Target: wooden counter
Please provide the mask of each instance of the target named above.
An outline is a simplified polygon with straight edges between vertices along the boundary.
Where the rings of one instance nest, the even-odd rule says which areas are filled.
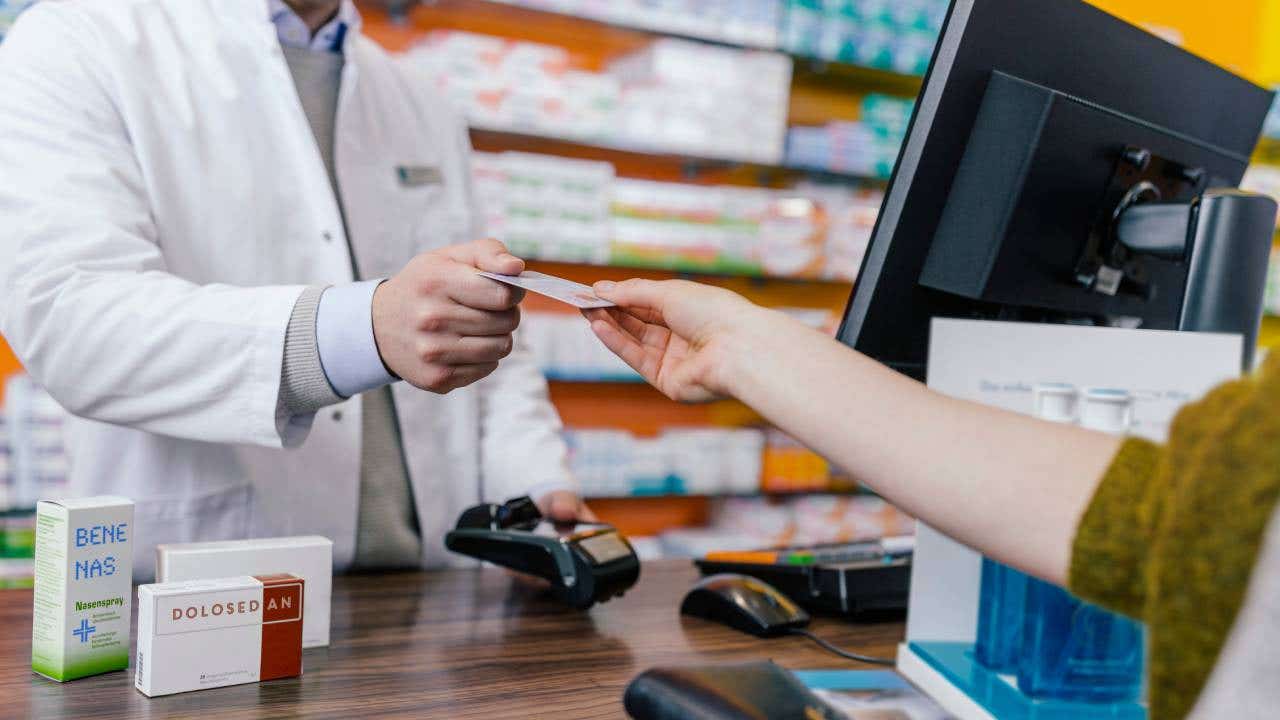
[[[276,717],[341,718],[386,716],[446,718],[625,718],[620,699],[627,683],[642,670],[657,665],[739,662],[770,658],[791,669],[860,667],[823,651],[800,636],[761,640],[706,621],[678,616],[679,600],[697,576],[689,562],[665,561],[645,564],[639,584],[624,597],[581,613],[565,609],[496,569],[334,577],[332,646],[305,651],[303,677],[148,699],[133,688],[132,669],[60,684],[35,675],[30,670],[31,591],[0,591],[0,717],[59,718],[203,718]],[[853,625],[837,619],[818,618],[813,627],[825,637],[852,650],[883,656],[891,655],[904,632],[901,622]]]

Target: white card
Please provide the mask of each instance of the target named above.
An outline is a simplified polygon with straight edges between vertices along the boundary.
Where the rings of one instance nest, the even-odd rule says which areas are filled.
[[[614,307],[615,303],[598,298],[590,286],[534,271],[525,271],[518,276],[502,275],[480,270],[479,275],[507,284],[522,288],[583,309]]]

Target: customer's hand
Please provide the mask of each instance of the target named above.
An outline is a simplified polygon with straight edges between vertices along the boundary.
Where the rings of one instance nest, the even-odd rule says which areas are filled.
[[[748,350],[739,346],[740,331],[758,327],[767,312],[731,291],[688,281],[653,281],[634,279],[619,283],[601,282],[593,287],[597,296],[616,303],[618,307],[585,311],[594,332],[605,345],[668,397],[683,402],[707,401],[731,393],[726,372],[730,363]]]
[[[520,321],[518,305],[525,292],[476,274],[477,269],[502,274],[518,274],[524,270],[524,262],[509,253],[504,245],[496,240],[482,240],[424,253],[412,259],[400,272],[380,285],[373,296],[373,330],[379,353],[390,371],[418,388],[442,394],[475,382],[490,374],[513,349],[513,333]]]

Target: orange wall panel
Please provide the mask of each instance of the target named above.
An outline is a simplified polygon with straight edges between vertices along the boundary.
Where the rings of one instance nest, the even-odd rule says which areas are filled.
[[[1205,2],[1201,0],[1088,0],[1094,5],[1131,23],[1148,28],[1160,34],[1166,29],[1179,35],[1183,48],[1254,81],[1262,81],[1264,45],[1267,41],[1263,31],[1268,2],[1260,0],[1234,0],[1230,2]]]
[[[10,376],[22,370],[21,366],[18,360],[2,337],[0,337],[0,403],[3,403],[4,395],[4,381]]]

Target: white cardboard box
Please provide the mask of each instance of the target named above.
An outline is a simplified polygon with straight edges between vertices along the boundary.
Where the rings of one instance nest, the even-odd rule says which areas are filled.
[[[141,585],[138,589],[139,622],[134,686],[149,697],[301,675],[302,671],[302,628],[305,609],[303,582],[297,577],[284,574]]]
[[[196,543],[162,544],[156,547],[156,583],[279,573],[295,575],[305,581],[305,610],[303,636],[303,648],[328,646],[330,630],[330,600],[332,580],[332,541],[320,535]]]
[[[99,496],[37,503],[34,573],[34,606],[32,630],[32,667],[35,672],[55,680],[62,681],[128,668],[132,588],[133,501],[123,497]]]

